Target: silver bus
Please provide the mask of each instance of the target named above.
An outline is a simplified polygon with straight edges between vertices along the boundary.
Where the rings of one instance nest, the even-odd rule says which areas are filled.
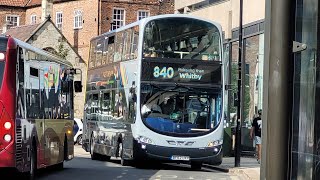
[[[84,117],[83,148],[91,154],[92,159],[102,159],[109,160],[111,156],[121,158],[121,165],[135,165],[146,160],[158,160],[164,162],[189,163],[193,169],[201,169],[203,163],[218,164],[222,163],[223,123],[224,116],[225,90],[224,69],[221,26],[214,22],[187,15],[170,14],[150,17],[106,33],[92,39],[90,47],[90,57],[88,67],[88,76],[86,88],[86,97]]]

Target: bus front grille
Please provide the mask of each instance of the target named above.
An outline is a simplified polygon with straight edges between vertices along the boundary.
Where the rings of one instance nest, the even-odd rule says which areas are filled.
[[[16,129],[16,162],[18,163],[22,162],[23,157],[22,156],[22,130],[21,126],[17,126]]]

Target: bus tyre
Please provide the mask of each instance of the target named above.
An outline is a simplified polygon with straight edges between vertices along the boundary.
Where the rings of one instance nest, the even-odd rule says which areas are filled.
[[[191,169],[194,170],[201,170],[202,166],[202,162],[191,162]]]
[[[79,135],[77,139],[77,143],[78,145],[82,145],[82,135]]]
[[[94,140],[93,136],[91,136],[90,145],[90,149],[91,159],[94,160],[98,160],[99,159],[98,154],[94,152]]]
[[[118,142],[118,148],[117,157],[120,157],[121,159],[121,165],[124,166],[128,166],[129,165],[129,161],[123,158],[123,143],[122,142]]]
[[[63,155],[64,159],[62,160],[69,160],[68,154],[69,156],[68,145],[67,137],[65,134],[64,145],[64,149],[63,153],[65,153]],[[63,161],[62,162],[63,164]]]
[[[27,179],[32,180],[36,179],[35,178],[36,171],[37,167],[37,153],[36,148],[35,146],[37,145],[33,145],[33,147],[31,149],[30,165],[30,170],[28,174],[27,175]]]

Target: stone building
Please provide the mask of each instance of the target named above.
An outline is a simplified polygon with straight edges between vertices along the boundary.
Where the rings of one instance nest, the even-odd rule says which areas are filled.
[[[48,15],[50,15],[52,21],[64,35],[83,60],[87,62],[89,55],[89,43],[91,38],[116,28],[136,21],[142,18],[160,14],[174,13],[174,0],[0,0],[0,26],[6,29],[15,26],[33,24],[40,22]],[[11,25],[6,25],[6,19],[10,24]],[[47,11],[43,13],[42,8]],[[1,28],[0,33],[4,30]]]
[[[42,21],[41,19],[45,18],[46,16],[50,15],[52,21],[70,43],[76,52],[81,56],[84,61],[87,61],[88,57],[89,49],[89,45],[90,39],[98,34],[98,0],[71,0],[67,1],[63,0],[30,0],[26,7],[26,19],[25,24],[31,24]],[[42,9],[45,9],[46,12],[43,12]]]
[[[51,18],[47,18],[42,22],[38,23],[29,25],[25,25],[14,27],[9,29],[5,34],[14,37],[30,44],[34,46],[48,51],[54,54],[58,53],[63,54],[65,51],[65,59],[72,63],[74,67],[82,70],[83,74],[82,80],[84,83],[86,72],[86,64],[78,53],[74,50],[72,46],[51,20]],[[75,104],[74,102],[75,117],[79,118],[83,118],[83,110],[84,92],[85,88],[83,86],[83,93],[75,93]],[[75,76],[76,80],[81,78],[80,74]]]

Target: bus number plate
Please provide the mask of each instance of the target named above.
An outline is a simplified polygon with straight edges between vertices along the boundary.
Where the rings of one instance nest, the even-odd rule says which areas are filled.
[[[189,161],[190,159],[190,157],[188,156],[181,156],[173,155],[171,158],[171,160],[176,160],[185,161]]]

